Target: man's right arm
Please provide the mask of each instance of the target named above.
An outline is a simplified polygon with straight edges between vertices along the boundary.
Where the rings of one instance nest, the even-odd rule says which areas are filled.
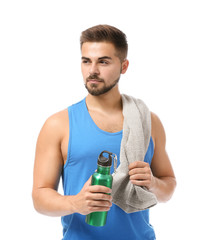
[[[34,168],[34,176],[32,196],[35,209],[40,213],[51,216],[63,216],[77,212],[84,215],[96,211],[108,211],[111,206],[111,196],[103,193],[110,193],[111,189],[101,186],[91,186],[91,178],[86,182],[81,191],[77,195],[71,196],[64,196],[58,193],[57,190],[63,166],[63,160],[61,150],[61,144],[63,136],[65,118],[67,118],[67,111],[63,111],[54,115],[47,120],[42,128],[37,141]]]

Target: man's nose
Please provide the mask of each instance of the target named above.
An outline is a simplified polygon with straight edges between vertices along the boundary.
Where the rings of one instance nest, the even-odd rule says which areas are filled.
[[[89,73],[91,75],[99,75],[100,72],[99,71],[98,67],[96,63],[92,63],[90,68]]]

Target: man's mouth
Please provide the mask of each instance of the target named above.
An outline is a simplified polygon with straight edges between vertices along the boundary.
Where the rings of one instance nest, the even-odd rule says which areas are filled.
[[[88,77],[87,82],[94,83],[99,83],[104,81],[100,79],[98,79],[92,78],[89,78]]]
[[[102,82],[102,81],[94,79],[89,79],[91,80],[87,80],[87,82],[95,83]]]

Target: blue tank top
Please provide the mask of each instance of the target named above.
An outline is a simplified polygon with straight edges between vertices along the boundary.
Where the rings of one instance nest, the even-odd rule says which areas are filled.
[[[120,147],[122,136],[122,131],[113,133],[104,131],[97,126],[92,119],[88,111],[85,98],[78,103],[68,107],[69,121],[69,140],[67,160],[64,166],[62,176],[64,195],[75,195],[79,193],[87,180],[95,171],[97,167],[97,159],[99,154],[104,150],[106,150],[117,154],[119,166]],[[106,240],[110,239],[127,240],[155,240],[155,235],[153,227],[149,224],[149,210],[146,210],[134,213],[127,214],[120,208],[114,204],[113,204],[108,213],[106,225],[102,227],[94,227],[85,223],[85,216],[77,213],[62,217],[63,233],[63,240]],[[150,164],[154,153],[154,145],[151,137],[147,153],[146,153],[144,161]],[[113,166],[111,168],[111,174],[114,171]]]

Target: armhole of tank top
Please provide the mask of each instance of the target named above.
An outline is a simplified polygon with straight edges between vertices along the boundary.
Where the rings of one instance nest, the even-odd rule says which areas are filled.
[[[63,168],[65,169],[68,164],[70,160],[71,149],[71,145],[72,135],[71,126],[72,120],[71,122],[72,107],[70,107],[72,106],[68,107],[68,111],[69,125],[69,133],[68,146],[67,155],[67,159]]]
[[[152,136],[150,136],[150,139],[146,154],[145,153],[144,161],[149,163],[150,166],[151,164],[154,153],[154,144]]]
[[[150,164],[151,166],[153,155],[154,157],[154,142],[152,136],[150,136],[150,143],[151,153],[150,160]]]
[[[151,142],[152,146],[152,159],[154,155],[154,146],[155,148],[154,142],[152,137],[151,135],[151,140],[152,144]]]

